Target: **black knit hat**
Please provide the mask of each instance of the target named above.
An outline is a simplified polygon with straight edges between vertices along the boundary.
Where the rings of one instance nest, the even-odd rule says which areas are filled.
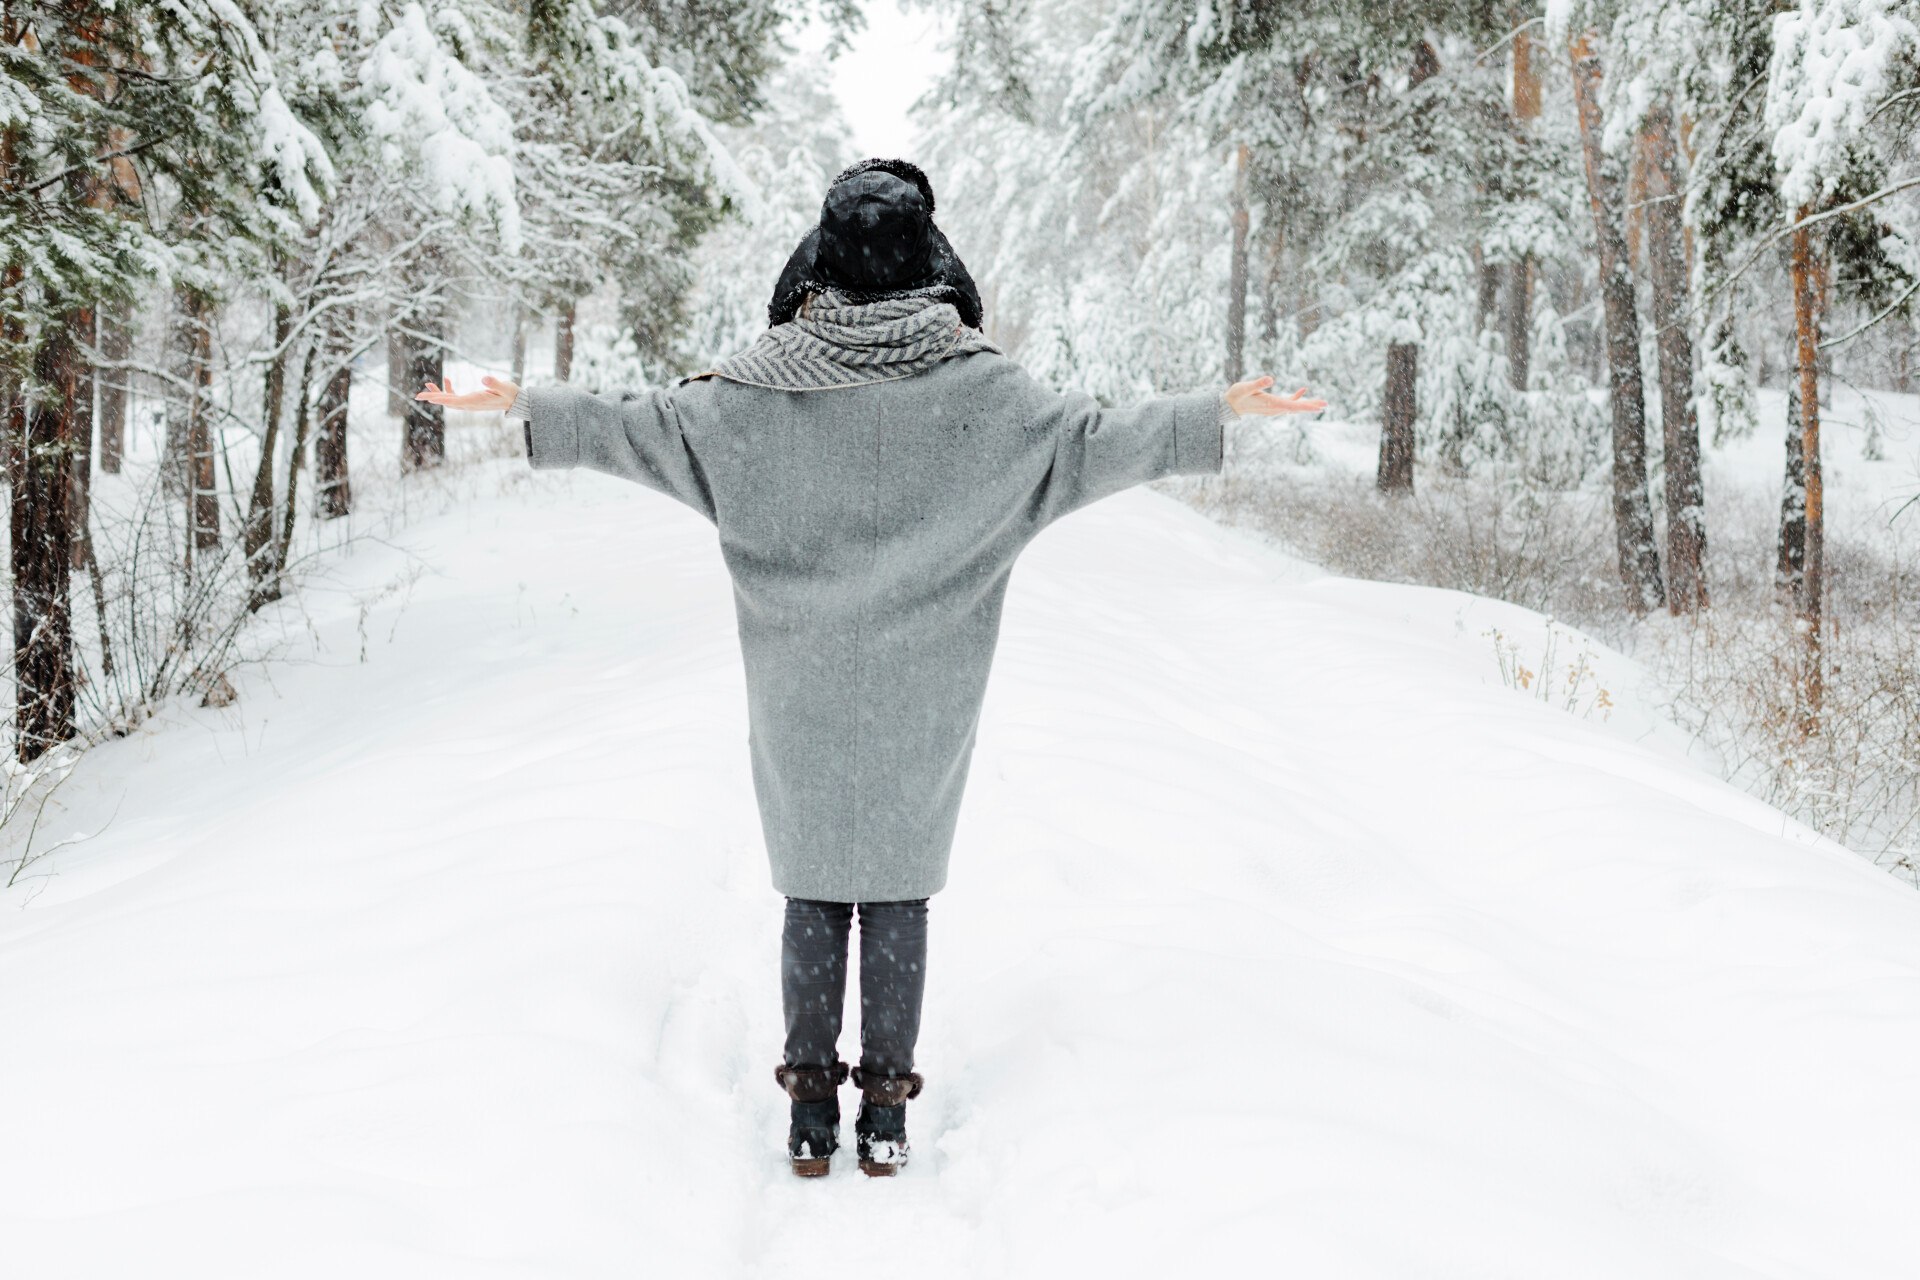
[[[920,168],[904,160],[868,159],[843,170],[829,187],[817,226],[809,231],[782,271],[769,306],[769,325],[790,322],[807,294],[832,289],[856,303],[910,296],[931,296],[954,304],[964,324],[979,329],[983,314],[978,291],[961,261],[932,220],[934,199],[930,183]]]

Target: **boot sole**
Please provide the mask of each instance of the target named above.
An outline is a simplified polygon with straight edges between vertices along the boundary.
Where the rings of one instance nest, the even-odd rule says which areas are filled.
[[[859,1167],[864,1174],[873,1177],[890,1177],[896,1174],[900,1166],[893,1164],[886,1164],[863,1159],[859,1161]]]
[[[800,1158],[796,1157],[791,1159],[792,1172],[799,1177],[821,1177],[829,1174],[830,1162],[828,1158]]]

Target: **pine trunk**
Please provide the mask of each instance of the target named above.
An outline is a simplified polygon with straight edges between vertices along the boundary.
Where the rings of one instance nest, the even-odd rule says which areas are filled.
[[[554,357],[554,378],[560,382],[570,379],[574,348],[574,333],[576,314],[576,305],[570,302],[559,315],[556,322]]]
[[[1382,416],[1382,433],[1376,483],[1381,492],[1410,493],[1414,487],[1414,458],[1418,345],[1409,343],[1391,343],[1387,349],[1386,382]]]
[[[1510,384],[1513,389],[1523,391],[1527,389],[1530,371],[1530,332],[1532,293],[1531,260],[1523,258],[1508,266],[1501,313]]]
[[[1511,43],[1511,60],[1512,112],[1515,118],[1522,121],[1537,119],[1541,113],[1542,95],[1541,77],[1532,56],[1530,30],[1522,25],[1514,34]]]
[[[26,414],[19,469],[11,500],[11,565],[13,574],[17,757],[28,763],[74,735],[75,682],[73,673],[70,582],[72,551],[71,501],[74,445],[91,396],[77,336],[92,330],[91,312],[82,309],[69,312],[43,329],[33,365],[40,396]]]
[[[121,367],[95,371],[98,394],[98,467],[105,474],[120,474],[124,455],[130,372]],[[116,304],[99,308],[100,326],[99,346],[105,362],[111,365],[125,364],[131,352],[129,317],[123,308]]]
[[[1486,261],[1483,249],[1475,244],[1473,251],[1477,287],[1476,302],[1476,332],[1485,331],[1498,306],[1501,289],[1501,269],[1499,264]]]
[[[1524,391],[1529,384],[1532,295],[1534,275],[1530,258],[1524,256],[1508,268],[1502,316],[1510,384],[1514,389]],[[1531,137],[1531,124],[1541,113],[1542,87],[1539,73],[1532,56],[1531,32],[1524,26],[1516,31],[1511,42],[1511,110],[1522,142]]]
[[[407,416],[413,393],[418,390],[418,386],[409,386],[411,340],[403,327],[411,320],[395,321],[387,335],[388,388],[388,415],[394,417],[403,418]]]
[[[165,492],[171,497],[185,500],[190,492],[188,453],[189,422],[197,396],[200,317],[203,304],[200,296],[183,285],[174,286],[167,323],[166,344],[167,377],[164,381],[165,421],[160,470]]]
[[[513,308],[512,317],[511,355],[510,380],[518,385],[524,382],[527,343],[526,338],[525,307],[521,302],[516,301]]]
[[[9,486],[18,486],[21,480],[21,457],[26,431],[25,386],[11,374],[15,364],[9,359],[0,361],[0,408],[0,463]],[[11,187],[15,181],[16,154],[24,121],[11,114],[5,126],[0,128],[0,189]],[[21,351],[26,341],[26,331],[18,310],[13,307],[0,307],[0,355],[10,356]],[[23,280],[23,268],[17,257],[8,263],[1,281],[0,295],[10,299],[20,297]],[[6,36],[11,38],[14,29],[10,22],[0,22]]]
[[[1600,151],[1599,60],[1590,45],[1590,35],[1577,35],[1569,42],[1573,86],[1592,216],[1594,220],[1608,364],[1613,454],[1613,493],[1618,565],[1630,611],[1641,616],[1665,603],[1646,472],[1644,402],[1636,303],[1625,238],[1619,218],[1620,182]]]
[[[1780,517],[1776,574],[1776,591],[1781,599],[1790,604],[1798,598],[1801,576],[1805,562],[1805,501],[1803,441],[1799,408],[1799,390],[1797,384],[1788,388],[1785,442],[1785,479]]]
[[[299,478],[304,467],[312,423],[311,402],[312,383],[319,352],[317,344],[308,347],[303,363],[296,405],[295,431],[289,457],[286,489],[287,497],[275,555],[273,597],[278,599],[280,582],[288,561],[297,519]]]
[[[443,406],[412,398],[409,392],[403,437],[402,470],[409,471],[438,467],[445,459],[445,420]],[[443,363],[444,355],[440,339],[441,325],[438,315],[422,313],[414,317],[414,325],[420,331],[409,339],[406,387],[418,390],[429,382],[444,383]]]
[[[347,444],[347,427],[352,378],[349,346],[351,325],[347,317],[339,315],[330,331],[327,352],[327,376],[319,396],[317,437],[315,444],[316,513],[323,519],[336,519],[350,514],[351,506]]]
[[[27,429],[26,422],[27,405],[24,384],[9,376],[0,392],[0,458],[6,481],[11,487],[21,484],[22,456]],[[9,309],[0,310],[0,350],[9,353],[20,351],[27,341],[24,325]],[[4,279],[6,296],[17,296],[23,273],[18,263],[7,267]]]
[[[267,368],[263,399],[263,424],[261,449],[243,532],[243,551],[252,591],[250,608],[257,609],[264,600],[277,571],[273,542],[275,503],[274,471],[284,400],[291,316],[285,307],[276,307],[273,327],[274,355]]]
[[[1248,280],[1248,252],[1247,243],[1250,220],[1247,203],[1247,172],[1249,149],[1244,142],[1236,148],[1231,200],[1231,221],[1232,233],[1226,325],[1226,379],[1230,384],[1240,382],[1244,376],[1245,315]]]
[[[1804,732],[1816,731],[1823,698],[1821,635],[1823,608],[1823,491],[1820,446],[1819,365],[1819,327],[1824,304],[1824,274],[1816,263],[1810,230],[1801,225],[1791,235],[1791,275],[1793,288],[1800,426],[1804,532],[1803,561],[1794,608],[1803,634],[1800,674]],[[1804,206],[1796,217],[1803,223],[1814,211]]]
[[[184,460],[189,530],[188,567],[200,553],[219,549],[221,535],[215,462],[216,458],[209,390],[211,383],[211,306],[196,293],[182,318],[181,340],[187,371],[181,445]]]
[[[1708,597],[1704,566],[1706,539],[1698,425],[1693,403],[1693,348],[1687,325],[1689,283],[1678,160],[1670,115],[1663,106],[1649,114],[1643,138],[1649,202],[1646,206],[1647,251],[1652,287],[1652,316],[1656,331],[1663,433],[1664,491],[1667,514],[1666,560],[1668,607],[1675,615],[1706,609]]]
[[[71,489],[69,497],[70,569],[85,570],[89,555],[90,483],[93,460],[94,423],[98,408],[101,377],[100,370],[86,363],[82,357],[82,380],[74,410]],[[89,331],[86,336],[94,347],[98,348],[100,329],[99,310],[93,309],[88,312]]]

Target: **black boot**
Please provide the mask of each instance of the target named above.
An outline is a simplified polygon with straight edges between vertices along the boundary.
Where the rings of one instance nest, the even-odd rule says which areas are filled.
[[[862,1100],[856,1115],[856,1145],[859,1167],[867,1176],[891,1176],[907,1162],[909,1147],[905,1127],[905,1102],[920,1095],[923,1081],[919,1074],[910,1072],[900,1076],[884,1076],[854,1068],[850,1075],[862,1092]]]
[[[836,1087],[848,1079],[849,1069],[845,1062],[836,1062],[832,1067],[784,1066],[776,1067],[776,1079],[787,1092],[791,1100],[791,1119],[788,1146],[792,1170],[797,1176],[810,1177],[825,1176],[829,1171],[829,1158],[838,1145],[839,1107]]]

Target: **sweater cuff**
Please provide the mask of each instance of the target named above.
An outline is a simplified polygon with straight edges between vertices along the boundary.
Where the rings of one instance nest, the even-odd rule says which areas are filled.
[[[517,392],[516,399],[504,412],[505,419],[516,420],[530,421],[532,417],[531,405],[528,388],[521,386]]]
[[[1221,472],[1223,463],[1225,415],[1232,412],[1220,395],[1198,394],[1179,398],[1183,401],[1176,407],[1175,432],[1175,474],[1208,474]]]
[[[526,435],[529,462],[533,469],[563,469],[577,466],[579,461],[579,435],[575,402],[581,393],[569,386],[563,385],[537,388],[523,388],[515,403],[515,409],[524,404],[527,417]]]

